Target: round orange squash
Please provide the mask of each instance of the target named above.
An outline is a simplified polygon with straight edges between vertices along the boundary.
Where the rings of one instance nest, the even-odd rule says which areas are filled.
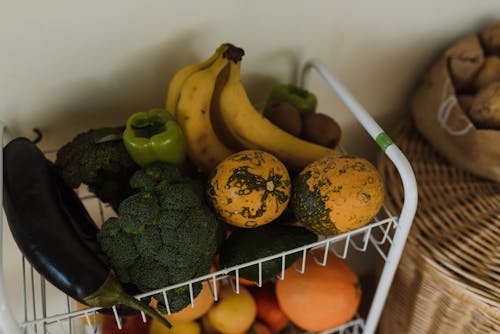
[[[327,264],[324,266],[318,265],[310,255],[306,259],[305,273],[301,274],[292,266],[285,271],[285,279],[276,281],[276,295],[280,308],[293,323],[305,330],[316,332],[324,331],[341,325],[352,319],[356,313],[361,299],[361,290],[357,276],[346,262],[329,253]],[[315,252],[319,259],[323,258],[323,251]],[[298,267],[302,266],[301,258],[297,262]]]
[[[209,178],[209,185],[207,191],[208,197],[215,211],[223,222],[239,227],[248,228],[260,226],[269,223],[278,217],[285,209],[290,199],[291,191],[291,182],[289,174],[284,164],[271,154],[258,150],[244,150],[230,156],[218,164]]]
[[[338,156],[328,156],[315,161],[302,170],[294,180],[291,203],[292,210],[296,218],[306,227],[318,234],[327,235],[334,235],[358,228],[368,223],[379,212],[384,200],[384,186],[378,171],[370,162],[363,158],[345,155]]]

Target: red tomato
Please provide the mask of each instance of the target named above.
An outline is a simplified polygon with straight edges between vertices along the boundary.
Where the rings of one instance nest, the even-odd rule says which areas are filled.
[[[118,328],[114,316],[106,316],[103,322],[102,327],[102,334],[145,334],[149,332],[149,328],[151,324],[151,321],[149,317],[146,317],[147,321],[144,323],[141,314],[139,314],[122,318],[122,328],[120,331]]]
[[[274,289],[274,285],[270,283],[266,283],[260,288],[256,287],[251,289],[251,292],[254,298],[257,305],[257,318],[265,324],[274,332],[280,331],[286,327],[289,322],[289,318],[285,315],[278,304]]]

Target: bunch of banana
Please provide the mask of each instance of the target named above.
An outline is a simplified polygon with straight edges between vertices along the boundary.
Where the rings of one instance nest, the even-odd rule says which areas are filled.
[[[273,154],[292,170],[300,170],[310,163],[324,156],[341,153],[332,149],[303,140],[284,131],[272,123],[259,112],[252,104],[242,83],[240,73],[243,50],[230,44],[222,44],[210,58],[198,64],[187,66],[175,74],[169,85],[166,103],[167,110],[173,114],[184,132],[187,142],[189,158],[202,170],[209,172],[221,161],[237,151],[244,149],[259,149]]]
[[[273,154],[292,170],[300,170],[310,163],[324,156],[341,153],[338,151],[303,140],[286,132],[275,125],[266,118],[254,107],[249,99],[241,80],[240,72],[243,53],[241,49],[231,46],[223,53],[230,58],[228,78],[221,90],[219,98],[219,108],[215,108],[234,140],[247,149],[260,149]]]
[[[207,172],[211,171],[219,162],[235,152],[227,147],[217,136],[212,126],[210,118],[211,104],[218,76],[229,63],[229,59],[223,56],[224,52],[228,49],[229,44],[222,44],[211,57],[201,63],[187,66],[178,71],[170,81],[167,93],[166,108],[177,120],[183,131],[187,142],[188,154],[191,161],[201,169]]]

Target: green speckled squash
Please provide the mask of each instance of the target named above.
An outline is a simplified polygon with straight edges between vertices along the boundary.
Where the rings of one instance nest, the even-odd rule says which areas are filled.
[[[207,192],[208,197],[215,211],[224,222],[238,227],[251,228],[266,224],[277,218],[285,209],[290,199],[291,193],[291,182],[289,174],[284,164],[271,154],[258,150],[245,150],[234,154],[219,163],[210,176]]]
[[[308,165],[294,180],[291,203],[292,210],[296,218],[306,227],[318,234],[327,235],[334,235],[358,228],[368,223],[379,212],[384,200],[384,187],[378,172],[370,162],[363,158],[344,155],[338,156],[327,156]]]

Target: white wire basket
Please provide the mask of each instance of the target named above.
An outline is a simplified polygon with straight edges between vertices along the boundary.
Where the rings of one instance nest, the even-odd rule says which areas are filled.
[[[337,328],[325,331],[321,334],[337,333],[342,334],[370,334],[374,333],[409,232],[417,206],[417,188],[415,178],[408,160],[374,120],[349,92],[319,60],[311,59],[302,68],[300,85],[305,86],[313,68],[329,86],[338,96],[357,120],[396,166],[402,180],[405,195],[404,204],[400,213],[396,216],[384,206],[377,216],[368,225],[346,233],[331,237],[323,238],[316,242],[257,260],[221,270],[181,283],[137,295],[137,299],[161,293],[165,297],[168,312],[169,308],[166,292],[185,285],[189,288],[191,304],[194,308],[193,284],[201,282],[210,286],[214,301],[218,300],[218,281],[224,280],[231,283],[235,292],[239,292],[239,271],[244,267],[257,266],[259,273],[259,280],[254,284],[262,286],[262,263],[280,258],[282,265],[281,273],[275,279],[280,280],[285,279],[285,258],[291,254],[300,252],[303,260],[298,265],[294,265],[296,270],[302,273],[306,270],[306,258],[310,256],[320,265],[326,265],[329,256],[335,256],[345,259],[353,252],[364,252],[374,250],[380,257],[384,264],[366,317],[357,316],[349,322]],[[99,332],[94,321],[98,307],[75,310],[75,302],[63,293],[56,291],[58,302],[57,307],[53,306],[53,287],[40,276],[22,256],[20,260],[22,275],[18,289],[22,289],[23,314],[22,319],[16,318],[9,303],[4,276],[3,258],[7,256],[3,250],[2,239],[3,221],[0,221],[0,271],[0,334],[45,333],[53,334],[94,333]],[[80,197],[86,207],[97,206],[98,217],[94,217],[102,222],[106,219],[109,211],[98,199],[89,194],[80,193]],[[321,258],[317,258],[311,251],[318,248],[326,250]],[[119,329],[123,325],[115,307],[112,308]],[[0,137],[3,141],[4,128],[1,126]],[[52,292],[48,298],[47,289]],[[1,171],[0,180],[4,177]],[[231,276],[237,278],[232,281]],[[142,314],[144,322],[146,317]]]

